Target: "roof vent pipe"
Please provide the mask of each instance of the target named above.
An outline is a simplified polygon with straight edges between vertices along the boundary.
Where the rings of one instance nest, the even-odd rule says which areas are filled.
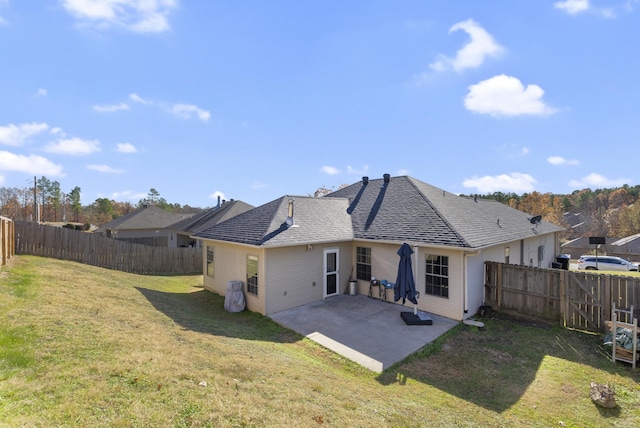
[[[285,222],[288,226],[292,226],[294,223],[294,199],[289,199],[288,202],[288,206],[287,217],[285,221]]]
[[[384,183],[389,183],[390,179],[390,174],[386,173],[383,175]]]
[[[221,203],[221,197],[219,194],[217,197],[217,206],[220,207]]]
[[[367,185],[369,180],[369,177],[368,176],[364,176],[363,175],[362,180],[363,185]]]

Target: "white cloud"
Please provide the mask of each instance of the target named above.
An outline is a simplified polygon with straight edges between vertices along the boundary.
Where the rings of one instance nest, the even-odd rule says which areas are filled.
[[[335,175],[339,173],[339,171],[337,168],[330,166],[322,166],[321,169],[321,171],[329,175]]]
[[[571,15],[575,15],[586,12],[594,13],[600,15],[605,18],[612,19],[618,17],[617,8],[627,13],[633,11],[633,5],[639,1],[637,0],[630,0],[625,3],[609,7],[602,7],[598,8],[593,6],[588,0],[565,0],[556,2],[552,5],[557,9],[559,9]]]
[[[48,93],[48,92],[46,89],[42,88],[38,88],[35,94],[36,97],[46,97]]]
[[[595,173],[592,173],[579,180],[571,180],[568,185],[577,189],[587,188],[585,187],[595,188],[618,187],[622,186],[622,185],[631,183],[632,180],[626,178],[614,179],[610,179],[599,174]]]
[[[558,156],[552,156],[548,158],[547,159],[548,163],[552,164],[553,165],[579,165],[580,162],[578,160],[570,159],[565,159],[564,157]]]
[[[33,175],[58,176],[63,176],[63,166],[55,164],[42,156],[34,155],[27,156],[19,155],[5,151],[0,151],[0,171],[14,171],[27,173]]]
[[[68,139],[64,139],[49,143],[45,148],[45,151],[53,153],[71,155],[87,155],[92,153],[101,151],[99,140],[85,140],[78,138],[70,138]]]
[[[9,1],[7,0],[0,0],[0,8],[6,5],[8,5]],[[1,15],[0,18],[0,25],[8,25],[8,23]]]
[[[349,165],[347,165],[347,173],[350,174],[356,174],[360,175],[362,174],[366,174],[368,170],[368,166],[366,165],[363,166],[362,169],[359,170],[354,168]]]
[[[538,86],[533,84],[525,88],[519,79],[502,74],[491,78],[469,87],[469,92],[465,98],[464,102],[467,109],[476,113],[489,114],[495,117],[506,116],[531,115],[546,115],[554,113],[555,109],[548,106],[541,100],[545,92]]]
[[[406,169],[399,169],[396,174],[397,176],[401,176],[410,175],[411,171]]]
[[[101,112],[106,112],[106,113],[119,111],[122,110],[127,110],[130,108],[128,104],[122,102],[118,104],[106,105],[95,105],[92,107],[94,111]]]
[[[129,143],[118,143],[117,146],[117,151],[121,153],[137,153],[137,148],[133,145]]]
[[[92,165],[87,165],[87,169],[105,173],[119,174],[124,172],[124,170],[121,170],[115,169],[107,165],[98,165],[94,164]]]
[[[31,123],[26,123],[18,125],[10,124],[4,127],[0,126],[0,144],[3,144],[11,146],[21,146],[32,137],[45,131],[49,128],[49,125],[45,123],[38,123],[35,122]]]
[[[529,174],[517,173],[512,173],[508,175],[506,174],[495,176],[474,177],[463,181],[463,186],[467,188],[474,188],[480,193],[492,193],[498,191],[507,192],[524,193],[533,191],[535,189],[534,184],[538,181]]]
[[[209,194],[209,198],[213,199],[217,201],[219,197],[221,201],[222,201],[227,199],[223,192],[217,191],[213,191],[215,192],[210,195]]]
[[[99,29],[106,29],[114,26],[124,28],[131,31],[143,33],[154,32],[163,32],[171,29],[167,18],[171,12],[178,7],[178,0],[61,0],[66,11],[85,25],[92,25]]]
[[[449,33],[459,30],[465,31],[470,37],[470,41],[459,50],[454,58],[449,58],[443,55],[439,55],[438,60],[431,64],[430,67],[434,72],[441,72],[451,68],[458,72],[468,68],[476,68],[483,64],[486,57],[492,57],[496,58],[502,54],[504,50],[484,28],[470,18],[466,21],[460,22],[455,24],[450,28]]]
[[[136,102],[144,104],[149,104],[150,102],[142,98],[136,94],[135,93],[131,93],[129,96],[130,99]]]
[[[201,109],[194,105],[188,104],[176,104],[172,107],[171,111],[175,114],[180,117],[186,118],[190,118],[195,114],[201,121],[205,122],[210,119],[210,114],[208,111]]]
[[[570,14],[575,14],[587,11],[590,7],[589,0],[566,0],[562,1],[554,2],[553,6],[558,9],[564,10],[566,12]]]

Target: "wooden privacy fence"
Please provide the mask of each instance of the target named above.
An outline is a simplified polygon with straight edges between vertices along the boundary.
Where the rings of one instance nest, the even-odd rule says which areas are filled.
[[[491,262],[485,262],[485,304],[504,310],[512,311],[525,315],[561,323],[565,327],[597,332],[604,332],[606,327],[604,322],[611,319],[612,303],[621,308],[633,307],[640,309],[640,277],[581,272],[558,269],[545,269]]]
[[[6,265],[8,261],[14,254],[15,249],[14,242],[14,223],[11,219],[4,217],[0,217],[0,266]]]
[[[75,230],[38,224],[33,222],[18,221],[15,225],[16,254],[27,254],[74,261],[100,267],[140,274],[164,275],[179,274],[201,274],[203,270],[202,248],[172,248],[149,246],[131,243]]]

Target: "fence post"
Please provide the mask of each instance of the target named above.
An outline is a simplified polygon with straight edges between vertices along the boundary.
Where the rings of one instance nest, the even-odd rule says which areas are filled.
[[[496,296],[497,308],[500,309],[502,300],[502,264],[498,262],[497,266],[496,279]]]
[[[563,271],[563,275],[561,276],[560,291],[560,306],[561,316],[564,329],[567,327],[567,319],[569,312],[569,300],[567,294],[567,285],[569,281],[569,275],[570,275],[569,271]]]

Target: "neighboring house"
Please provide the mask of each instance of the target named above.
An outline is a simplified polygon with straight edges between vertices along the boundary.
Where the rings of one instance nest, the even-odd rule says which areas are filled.
[[[605,244],[599,245],[597,249],[598,254],[616,256],[624,258],[631,261],[640,261],[640,234],[637,234],[622,238],[605,237]],[[589,237],[581,237],[562,244],[562,252],[570,255],[572,259],[576,259],[583,255],[592,254],[596,254],[596,245],[589,243]]]
[[[484,262],[488,260],[546,268],[551,267],[559,248],[559,233],[562,228],[495,201],[458,196],[407,176],[392,177],[385,173],[384,179],[364,180],[322,197],[285,196],[248,211],[196,234],[195,238],[203,240],[204,287],[223,296],[229,281],[243,281],[248,309],[266,315],[347,292],[350,280],[358,281],[357,292],[365,294],[369,292],[371,276],[395,283],[399,261],[398,250],[405,241],[414,249],[413,264],[416,287],[420,294],[417,305],[421,310],[459,320],[473,315],[484,302]]]
[[[191,217],[181,220],[167,227],[166,230],[175,236],[175,240],[169,240],[170,246],[179,247],[191,247],[199,244],[201,247],[201,241],[196,240],[191,236],[211,227],[212,226],[254,208],[253,206],[241,201],[237,201],[233,200],[219,202],[216,207],[204,211]]]
[[[113,220],[101,226],[95,233],[101,234],[105,236],[138,244],[166,247],[175,247],[176,237],[176,232],[166,228],[182,220],[192,217],[195,214],[174,214],[155,206],[145,206]]]
[[[596,245],[589,243],[589,237],[580,237],[569,241],[561,245],[561,252],[570,255],[572,259],[578,259],[580,256],[590,254],[595,254],[596,249]],[[612,243],[616,241],[617,238],[605,237],[605,244],[598,244],[598,253],[603,255],[609,253]]]

